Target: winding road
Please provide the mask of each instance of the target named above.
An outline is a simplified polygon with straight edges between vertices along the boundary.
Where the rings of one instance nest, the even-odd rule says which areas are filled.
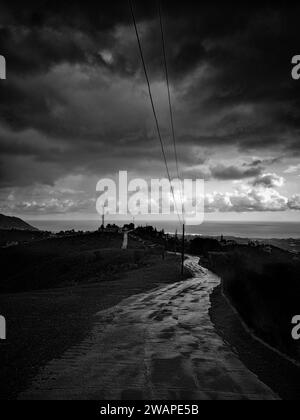
[[[209,317],[210,295],[215,287],[220,284],[220,278],[198,265],[199,259],[195,257],[189,257],[185,264],[193,274],[193,279],[158,288],[150,292],[132,297],[123,301],[117,306],[97,314],[93,330],[89,337],[80,344],[67,351],[61,359],[50,362],[34,380],[31,387],[19,397],[23,399],[95,399],[99,400],[136,399],[240,400],[245,399],[273,400],[278,398],[273,391],[260,381],[239,359],[229,345],[225,343],[217,333]]]

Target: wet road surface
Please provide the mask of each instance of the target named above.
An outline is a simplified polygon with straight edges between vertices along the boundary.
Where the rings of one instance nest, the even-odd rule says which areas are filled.
[[[93,330],[89,337],[80,344],[67,351],[61,359],[51,361],[34,380],[30,389],[20,395],[20,399],[108,399],[170,399],[221,400],[260,399],[271,400],[279,398],[250,371],[242,363],[232,349],[218,335],[209,317],[210,295],[215,287],[220,284],[220,278],[198,265],[199,258],[191,257],[186,262],[187,267],[195,276],[189,280],[158,288],[150,292],[132,297],[123,301],[119,305],[97,314]]]

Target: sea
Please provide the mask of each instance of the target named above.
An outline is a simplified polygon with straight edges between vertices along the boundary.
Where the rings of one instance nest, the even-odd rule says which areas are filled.
[[[227,237],[267,239],[290,239],[288,238],[300,239],[300,223],[296,222],[219,222],[221,221],[214,222],[208,221],[198,226],[186,226],[186,235],[196,235],[218,237],[222,235]],[[39,229],[53,232],[57,232],[69,230],[82,231],[94,231],[98,229],[100,224],[98,220],[32,220],[28,220],[29,223]],[[169,223],[153,223],[152,225],[158,229],[164,229],[166,233],[170,233],[181,232],[180,227],[175,224]],[[146,223],[139,222],[138,225],[146,225]]]

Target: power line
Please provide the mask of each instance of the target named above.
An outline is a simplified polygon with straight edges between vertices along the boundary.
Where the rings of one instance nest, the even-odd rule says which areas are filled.
[[[165,151],[161,133],[160,130],[157,114],[155,108],[150,82],[147,71],[146,63],[145,61],[142,47],[134,12],[133,4],[132,0],[129,0],[130,7],[134,26],[140,53],[143,67],[147,83],[152,109],[155,121],[157,131],[161,147],[161,149],[166,169],[171,188],[175,206],[178,217],[180,224],[182,223],[178,210],[173,187],[170,174]]]
[[[169,74],[167,62],[166,45],[163,24],[162,12],[161,1],[157,0],[158,9],[159,15],[162,44],[165,71],[166,79],[168,94],[168,102],[169,106],[170,118],[172,133],[174,151],[176,166],[177,176],[180,181],[182,187],[182,179],[179,172],[179,162],[176,143],[176,138],[174,124],[174,120],[172,104],[170,87]],[[182,211],[184,212],[184,207],[182,189],[181,187],[180,191]],[[183,217],[184,220],[184,214]]]
[[[181,183],[180,193],[181,201],[181,206],[183,214],[182,216],[183,220],[182,229],[182,241],[181,264],[181,272],[182,278],[184,275],[185,248],[185,213],[183,197],[183,192],[182,188],[183,188],[182,180],[179,173],[179,167],[176,140],[174,124],[173,111],[172,105],[170,88],[169,75],[167,61],[166,46],[163,25],[162,12],[161,1],[157,0],[158,6],[160,24],[164,62],[166,79],[168,94],[168,98],[170,115],[170,119],[172,131],[173,144],[176,164],[177,176]]]

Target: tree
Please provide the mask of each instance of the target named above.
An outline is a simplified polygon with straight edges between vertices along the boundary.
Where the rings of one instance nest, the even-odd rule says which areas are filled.
[[[209,238],[198,238],[200,237],[193,239],[190,244],[190,251],[192,254],[201,255],[207,256],[209,252],[216,252],[221,251],[221,246],[217,239]]]

